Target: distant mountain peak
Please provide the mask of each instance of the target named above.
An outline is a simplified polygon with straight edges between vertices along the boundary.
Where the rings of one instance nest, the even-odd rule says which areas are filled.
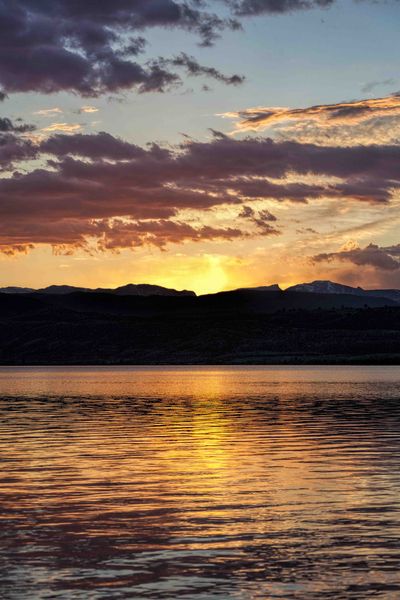
[[[182,290],[180,291],[172,288],[168,288],[161,286],[149,284],[137,284],[129,283],[112,290],[112,292],[118,295],[133,295],[148,296],[152,295],[171,296],[196,296],[195,292],[188,290]]]
[[[253,289],[256,289],[262,291],[282,291],[279,285],[280,284],[274,284],[270,285],[264,286],[259,286]]]
[[[328,280],[316,280],[312,282],[299,284],[287,288],[286,292],[301,292],[327,294],[342,294],[367,297],[384,298],[400,303],[400,290],[392,289],[387,290],[383,289],[363,289],[361,286],[353,287]]]
[[[248,288],[239,288],[239,290],[245,290],[264,291],[270,291],[281,292],[282,290],[279,285],[280,284],[271,284],[273,285],[259,286]]]
[[[39,293],[50,294],[57,294],[61,295],[76,292],[85,292],[89,291],[89,288],[79,287],[67,285],[51,285],[34,291]]]
[[[298,284],[290,287],[285,291],[298,292],[321,293],[338,294],[345,294],[360,295],[364,294],[364,290],[360,287],[357,288],[327,280],[315,280],[315,281],[304,283]]]

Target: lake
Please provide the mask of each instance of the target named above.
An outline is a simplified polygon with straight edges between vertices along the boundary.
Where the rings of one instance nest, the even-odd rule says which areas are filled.
[[[400,599],[400,367],[216,367],[60,368],[0,368],[0,587],[0,597],[8,600],[53,598],[60,599],[238,599]]]

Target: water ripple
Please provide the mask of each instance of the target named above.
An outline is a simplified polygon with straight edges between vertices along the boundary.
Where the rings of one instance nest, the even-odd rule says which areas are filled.
[[[4,600],[55,598],[64,599],[213,599],[264,600],[268,598],[356,600],[373,598],[400,599],[400,372],[399,368],[269,368],[132,368],[0,369],[0,566],[1,596]]]

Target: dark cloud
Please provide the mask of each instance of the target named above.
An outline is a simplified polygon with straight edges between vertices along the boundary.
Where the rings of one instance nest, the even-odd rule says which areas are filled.
[[[144,52],[147,42],[145,38],[140,36],[136,37],[131,37],[126,45],[122,47],[119,52],[121,56],[136,56]]]
[[[34,131],[36,127],[34,125],[22,123],[19,119],[18,124],[13,123],[9,118],[4,118],[0,117],[0,134],[13,132],[14,133],[25,133]]]
[[[391,78],[383,80],[367,82],[367,83],[362,86],[361,91],[364,93],[370,93],[376,89],[377,87],[393,85],[396,83],[396,79]]]
[[[0,117],[0,172],[11,169],[15,163],[34,158],[38,155],[38,149],[30,140],[22,135],[34,131],[35,126],[24,123],[20,120],[15,123],[6,117]]]
[[[101,132],[95,135],[84,134],[66,135],[55,135],[40,144],[40,150],[45,153],[51,154],[60,157],[69,155],[87,157],[93,160],[100,159],[125,160],[133,159],[142,156],[146,154],[145,150],[133,144],[128,143],[105,132]]]
[[[190,57],[182,55],[174,59],[152,60],[142,64],[137,58],[146,46],[146,31],[156,27],[162,27],[169,30],[180,29],[197,35],[201,46],[209,46],[227,29],[241,29],[244,17],[268,14],[282,14],[305,9],[326,8],[336,0],[99,0],[0,0],[0,101],[4,99],[6,93],[35,91],[48,94],[63,91],[70,91],[85,97],[92,97],[134,88],[140,92],[161,92],[179,83],[181,78],[171,69],[181,66],[193,75],[203,75],[230,84],[239,84],[244,78],[240,75],[226,76],[213,67],[203,67]],[[221,6],[225,16],[221,16]]]
[[[194,227],[190,224],[168,220],[159,220],[140,221],[133,223],[126,223],[119,220],[115,221],[111,224],[104,222],[98,224],[100,234],[100,239],[99,246],[101,250],[119,250],[125,248],[133,248],[145,245],[153,245],[162,249],[167,245],[173,243],[182,243],[186,241],[197,241],[230,240],[246,237],[246,234],[237,228],[218,228],[207,226]]]
[[[349,262],[358,266],[371,266],[384,271],[395,271],[400,269],[400,261],[396,259],[400,257],[400,245],[389,247],[381,247],[372,243],[363,248],[354,248],[331,253],[325,253],[319,254],[313,257],[313,262],[317,263],[334,261]]]
[[[389,199],[391,187],[399,187],[399,177],[400,146],[358,146],[348,147],[320,146],[289,141],[276,142],[268,138],[248,138],[241,140],[234,140],[230,138],[221,138],[208,143],[193,142],[188,146],[187,151],[180,159],[182,166],[190,166],[194,174],[208,173],[209,177],[220,179],[236,177],[238,186],[259,186],[260,192],[265,185],[264,196],[268,196],[268,186],[275,187],[273,182],[256,180],[255,176],[261,177],[282,178],[292,171],[302,175],[313,174],[338,177],[345,180],[342,184],[314,186],[304,185],[304,199],[314,190],[318,191],[318,195],[347,195],[351,196],[356,195],[361,199],[376,202]],[[294,183],[297,188],[303,184]],[[284,184],[290,190],[291,184]],[[379,193],[374,196],[374,189]],[[250,195],[256,196],[258,192]]]
[[[332,7],[338,0],[223,0],[231,9],[235,17],[244,17],[264,15],[275,15],[290,13],[296,11],[315,9],[322,9]],[[378,3],[386,0],[355,0],[359,2],[364,1]]]
[[[202,7],[199,1],[151,0],[114,0],[110,2],[103,1],[53,0],[0,0],[0,82],[5,92],[21,92],[34,91],[49,93],[65,90],[75,92],[83,96],[96,96],[105,93],[135,88],[140,92],[163,91],[181,80],[177,74],[155,62],[140,64],[134,58],[143,51],[146,42],[145,38],[137,33],[153,27],[178,28],[199,34],[203,46],[211,44],[222,30],[240,26],[231,19],[223,19]],[[209,75],[216,77],[211,68]],[[202,68],[205,76],[207,68]],[[224,81],[222,74],[218,80]]]
[[[88,219],[65,218],[61,219],[25,222],[24,224],[16,222],[6,228],[0,222],[0,251],[7,255],[14,255],[18,253],[26,253],[34,248],[36,244],[47,244],[52,246],[56,254],[71,254],[79,249],[92,250],[87,240],[95,240],[95,245],[92,249],[98,251],[116,251],[150,245],[163,249],[169,244],[175,244],[189,241],[193,242],[223,240],[231,240],[248,237],[247,233],[236,227],[213,227],[205,225],[197,227],[177,220],[165,219],[152,219],[129,221],[121,219],[99,219],[95,221]]]
[[[11,133],[0,134],[0,172],[5,171],[9,171],[15,163],[19,163],[22,161],[36,158],[38,154],[38,148],[29,140],[21,138]]]
[[[21,147],[14,133],[4,133],[11,138],[4,146],[8,163],[21,159],[40,156],[48,165],[24,174],[17,172],[0,179],[0,243],[2,247],[44,243],[71,245],[82,244],[86,236],[94,236],[100,245],[104,234],[109,240],[117,219],[125,240],[131,235],[133,247],[139,240],[161,246],[170,241],[193,239],[229,238],[236,226],[225,228],[224,232],[190,225],[195,231],[186,230],[182,211],[188,209],[202,212],[206,217],[211,208],[229,204],[242,206],[240,216],[253,226],[251,231],[246,227],[246,235],[275,235],[281,232],[275,227],[276,217],[267,210],[257,210],[249,204],[253,199],[268,199],[277,201],[306,202],[323,198],[337,198],[379,204],[390,202],[393,188],[399,188],[400,146],[382,146],[324,147],[294,142],[277,142],[267,138],[237,140],[218,135],[208,142],[186,142],[176,149],[163,148],[155,144],[145,149],[102,132],[98,134],[56,135],[35,146],[26,140]],[[157,242],[158,222],[166,226],[169,221],[174,236],[161,235]],[[311,176],[307,184],[295,179],[312,175],[317,176],[316,183]],[[320,181],[326,177],[335,177],[334,183]],[[137,223],[142,227],[138,238]],[[148,225],[148,236],[143,233]]]
[[[229,76],[225,75],[215,68],[204,66],[199,64],[194,57],[189,56],[185,53],[181,53],[180,55],[172,59],[164,60],[166,59],[160,59],[161,64],[168,65],[172,65],[176,67],[181,67],[185,68],[188,75],[191,76],[205,76],[229,85],[237,85],[241,84],[245,81],[245,77],[240,75],[235,74]]]
[[[400,244],[396,244],[398,245],[390,246],[389,246],[385,248],[386,252],[390,254],[391,256],[396,257],[400,259]]]
[[[265,14],[280,14],[289,12],[314,8],[325,8],[333,5],[336,0],[225,0],[232,8],[235,14],[239,16],[251,16]]]
[[[249,220],[257,226],[260,232],[264,235],[280,235],[281,232],[273,226],[272,227],[271,222],[276,222],[278,218],[266,209],[257,211],[255,211],[252,207],[244,205],[239,215],[240,218],[247,219]]]

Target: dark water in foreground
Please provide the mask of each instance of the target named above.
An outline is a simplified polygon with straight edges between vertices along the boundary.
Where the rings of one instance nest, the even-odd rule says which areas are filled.
[[[161,598],[214,599],[329,599],[400,598],[400,367],[270,368],[0,369],[0,598],[8,599],[64,598],[68,599]]]

